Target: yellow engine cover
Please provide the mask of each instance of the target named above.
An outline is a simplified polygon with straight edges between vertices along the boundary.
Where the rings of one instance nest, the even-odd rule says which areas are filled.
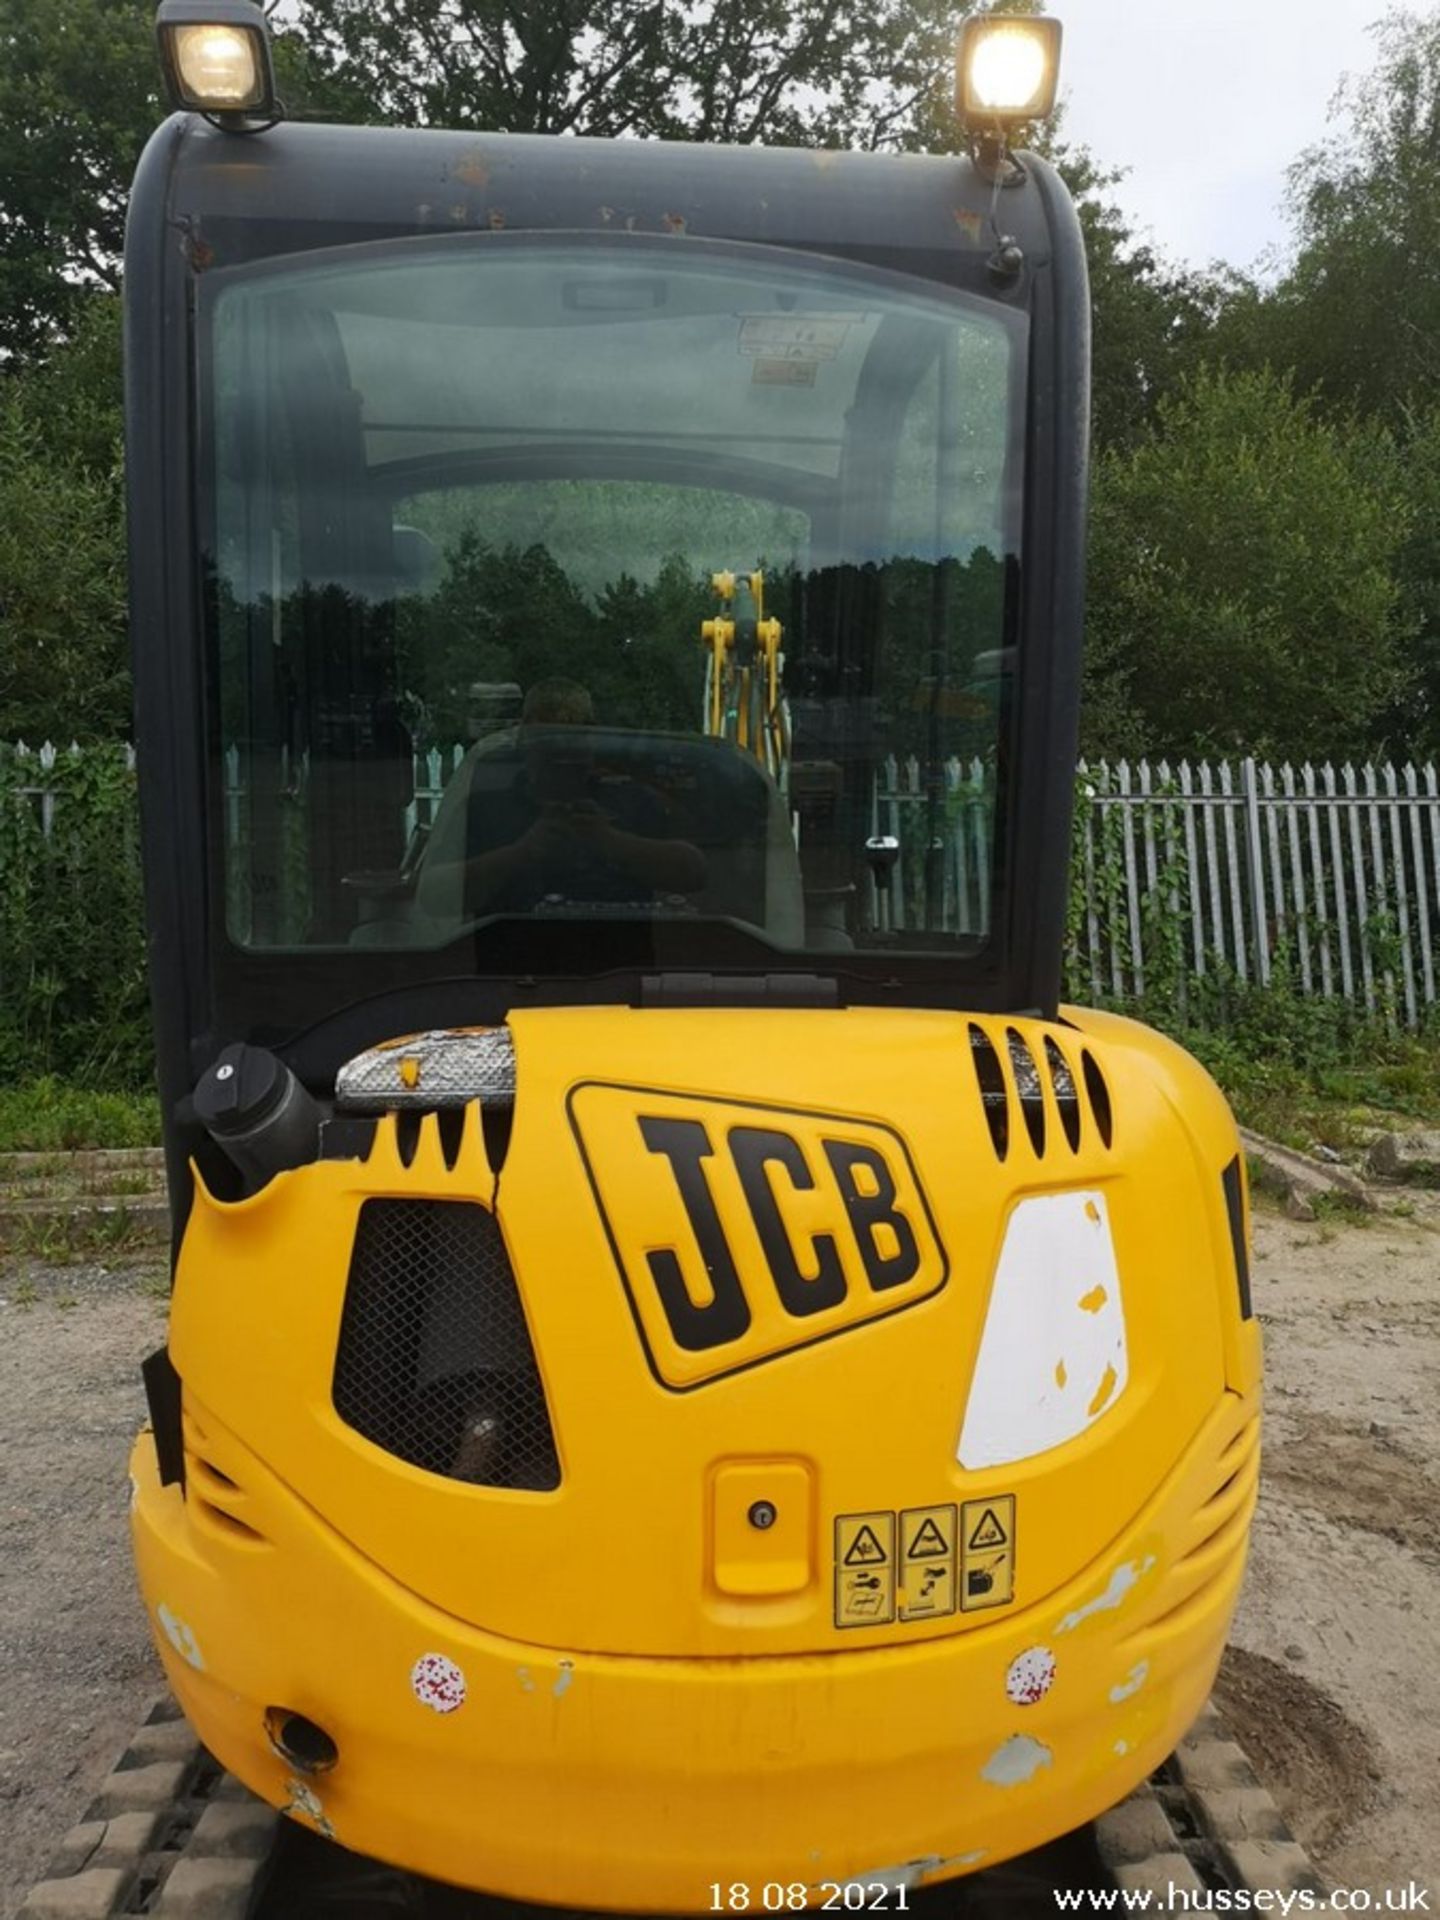
[[[1133,1024],[1079,1012],[1053,1024],[930,1013],[576,1010],[516,1012],[514,1130],[497,1174],[474,1105],[460,1128],[382,1118],[367,1156],[298,1168],[237,1205],[198,1190],[178,1265],[170,1348],[185,1389],[190,1485],[184,1502],[140,1461],[139,1559],[169,1669],[202,1733],[263,1792],[295,1799],[261,1731],[264,1706],[285,1703],[347,1728],[336,1785],[369,1726],[415,1758],[451,1726],[446,1689],[461,1646],[512,1645],[575,1672],[604,1667],[626,1740],[718,1744],[699,1771],[774,1797],[751,1867],[809,1885],[812,1850],[850,1869],[916,1847],[946,1873],[1048,1837],[1124,1792],[1204,1697],[1234,1601],[1252,1492],[1259,1338],[1242,1309],[1223,1175],[1243,1194],[1234,1124],[1213,1083],[1177,1049]],[[447,1466],[404,1459],[337,1411],[336,1373],[364,1208],[395,1200],[483,1210],[504,1242],[554,1446],[551,1482],[486,1484],[482,1419]],[[701,1909],[703,1889],[680,1836],[715,1827],[715,1874],[724,1880],[734,1805],[708,1781],[692,1807],[676,1786],[675,1860],[645,1861],[599,1814],[583,1870],[549,1866],[539,1801],[531,1869],[508,1808],[504,1841],[375,1811],[407,1791],[380,1768],[339,1838],[454,1880],[529,1897]],[[198,1668],[185,1642],[246,1634],[225,1594],[283,1589],[287,1537],[297,1578],[360,1582],[416,1642],[386,1673],[357,1651],[319,1687],[259,1644],[227,1656],[207,1649]],[[1161,1638],[1093,1673],[1130,1731],[1117,1741],[1076,1695],[1085,1755],[982,1819],[1008,1749],[1050,1710],[1064,1621],[1126,1648],[1132,1586]],[[990,1764],[925,1816],[880,1777],[906,1750],[898,1708],[947,1649],[994,1674],[953,1743]],[[861,1859],[845,1858],[856,1810],[835,1782],[836,1690],[888,1724]],[[591,1721],[563,1761],[551,1720],[515,1758],[516,1779],[580,1778],[592,1762],[623,1801],[620,1725]],[[773,1719],[703,1706],[709,1686],[773,1693],[789,1664],[786,1764],[804,1756],[811,1713],[819,1774],[798,1770],[789,1813]],[[415,1369],[459,1368],[432,1328]],[[914,1725],[917,1758],[946,1741]],[[312,1600],[343,1615],[351,1602],[337,1590]]]

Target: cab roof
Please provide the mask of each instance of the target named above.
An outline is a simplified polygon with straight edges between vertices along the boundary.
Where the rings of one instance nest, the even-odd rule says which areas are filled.
[[[1020,304],[1031,274],[1049,255],[1047,163],[1022,155],[1023,179],[999,193],[995,224],[1021,243],[1027,267],[1016,281],[997,287],[986,269],[996,241],[990,218],[993,187],[966,156],[893,155],[819,149],[707,146],[669,142],[282,123],[257,135],[239,136],[219,131],[195,116],[176,115],[157,133],[155,145],[167,150],[166,212],[189,231],[194,266],[229,266],[282,253],[406,234],[549,230],[742,240],[884,261],[898,255],[946,257],[942,278]],[[156,171],[141,166],[142,193]]]

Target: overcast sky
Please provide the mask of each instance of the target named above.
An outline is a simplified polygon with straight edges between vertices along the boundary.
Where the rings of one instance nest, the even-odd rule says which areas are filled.
[[[1110,165],[1130,168],[1115,196],[1131,219],[1170,257],[1201,266],[1220,259],[1238,267],[1255,266],[1267,248],[1284,244],[1289,231],[1283,208],[1286,169],[1301,150],[1326,136],[1328,110],[1341,75],[1373,67],[1376,45],[1366,28],[1390,11],[1386,0],[1078,0],[1048,0],[1047,8],[1065,23],[1061,92],[1066,100],[1065,134]]]

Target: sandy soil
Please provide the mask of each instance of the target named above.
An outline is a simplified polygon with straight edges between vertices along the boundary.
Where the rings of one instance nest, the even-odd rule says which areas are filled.
[[[161,1306],[144,1288],[161,1267],[159,1256],[107,1270],[96,1265],[47,1268],[23,1260],[0,1263],[0,1914],[9,1915],[44,1869],[55,1842],[80,1815],[163,1682],[147,1634],[129,1563],[126,1458],[144,1409],[137,1364],[164,1334]]]
[[[1303,1226],[1271,1215],[1257,1220],[1254,1292],[1267,1337],[1267,1417],[1261,1498],[1248,1573],[1219,1696],[1258,1772],[1331,1884],[1377,1890],[1418,1881],[1440,1907],[1440,1228],[1427,1208],[1415,1221],[1384,1215],[1365,1226]]]
[[[1440,1209],[1425,1219],[1305,1226],[1262,1214],[1256,1228],[1255,1296],[1268,1336],[1268,1423],[1262,1497],[1248,1576],[1220,1697],[1256,1767],[1332,1883],[1378,1889],[1417,1880],[1440,1894]],[[0,1914],[8,1914],[44,1867],[53,1843],[79,1814],[161,1683],[132,1584],[126,1529],[126,1450],[144,1409],[137,1363],[161,1338],[163,1311],[151,1292],[160,1256],[112,1267],[0,1263]]]

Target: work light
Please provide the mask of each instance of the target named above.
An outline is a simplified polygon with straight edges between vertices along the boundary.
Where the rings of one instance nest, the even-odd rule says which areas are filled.
[[[1047,116],[1055,106],[1062,24],[1052,17],[991,15],[968,18],[962,25],[957,56],[957,106],[962,121],[972,129],[1012,127]]]
[[[173,105],[233,122],[270,119],[276,114],[276,98],[268,25],[261,8],[250,0],[161,0],[156,17],[156,27],[168,92]]]

